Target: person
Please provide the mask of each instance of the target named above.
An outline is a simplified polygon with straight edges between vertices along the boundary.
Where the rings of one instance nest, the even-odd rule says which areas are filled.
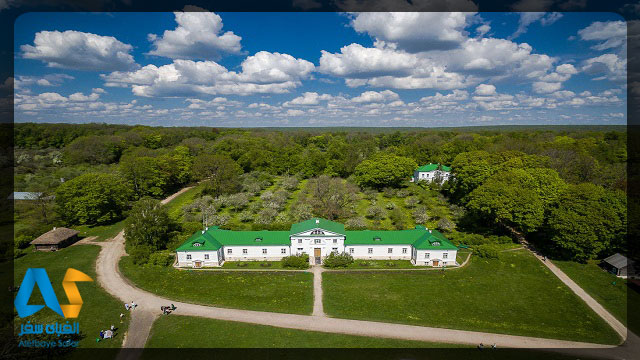
[[[104,337],[104,332],[102,329],[99,334],[100,338],[103,339]]]
[[[171,304],[171,309],[172,311],[176,309],[175,305],[173,304]]]
[[[124,303],[124,306],[127,311],[129,310],[130,306],[128,303]]]
[[[491,347],[493,348],[491,349],[496,349],[497,348],[496,343],[493,343]]]
[[[135,309],[135,308],[137,305],[133,300],[131,303],[131,308],[132,310]]]
[[[480,343],[477,348],[480,350],[482,350],[484,346],[483,343]]]
[[[112,324],[110,328],[111,331],[114,331],[115,330],[115,326]]]
[[[120,321],[122,324],[123,321],[124,313],[121,313],[120,316]]]
[[[546,256],[543,256],[543,261],[547,262],[546,261]]]

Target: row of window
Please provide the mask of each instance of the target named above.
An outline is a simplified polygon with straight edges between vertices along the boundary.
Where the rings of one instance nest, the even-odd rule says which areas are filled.
[[[281,248],[281,254],[286,254],[286,248]],[[368,254],[373,254],[373,248],[368,248]],[[248,249],[242,249],[242,254],[248,254]],[[443,253],[443,259],[448,259],[448,253]],[[227,250],[227,254],[232,254],[233,249],[229,248]],[[267,249],[262,248],[262,254],[267,254]],[[354,253],[354,248],[349,248],[349,253],[352,254]],[[388,248],[388,253],[391,254],[393,253],[393,248]],[[402,253],[405,254],[407,253],[407,248],[402,248]],[[425,258],[428,259],[430,258],[430,253],[425,253]],[[205,254],[203,259],[208,260],[209,258],[209,254]],[[338,253],[338,248],[332,248],[332,252]],[[191,260],[191,254],[187,254],[187,260]],[[298,252],[303,252],[303,248],[297,248]]]
[[[408,249],[406,248],[402,248],[402,254],[407,254]],[[373,248],[368,248],[368,254],[373,254]],[[354,248],[349,248],[350,255],[354,253]],[[388,253],[391,254],[393,253],[393,248],[388,248]]]
[[[322,243],[322,239],[314,239],[314,243],[316,244],[320,244]],[[336,244],[337,244],[338,239],[332,239],[333,243]],[[303,241],[303,239],[298,239],[298,244],[301,244]],[[308,241],[311,239],[304,239]]]

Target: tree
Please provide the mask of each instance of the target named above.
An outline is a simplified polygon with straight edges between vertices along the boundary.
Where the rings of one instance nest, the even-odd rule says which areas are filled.
[[[134,248],[141,247],[148,247],[153,251],[165,248],[170,238],[170,233],[173,227],[173,223],[168,214],[166,208],[161,205],[160,201],[149,198],[143,198],[134,204],[126,221],[125,228],[124,228],[127,245]]]
[[[340,178],[332,178],[326,175],[322,175],[317,178],[309,179],[304,189],[304,193],[309,196],[309,201],[315,212],[319,216],[332,220],[349,216],[353,211],[353,206],[357,198],[357,186],[347,182]]]
[[[127,184],[119,176],[103,173],[86,173],[63,183],[56,190],[56,196],[55,200],[58,214],[67,224],[105,224],[114,222],[120,219],[127,208],[132,194]]]
[[[626,206],[626,198],[623,192],[615,190],[608,190],[593,184],[584,183],[577,185],[570,185],[568,189],[560,195],[549,211],[543,232],[553,248],[564,258],[579,261],[585,261],[600,255],[609,255],[613,249],[623,243],[626,236],[627,211]]]
[[[355,169],[354,173],[356,181],[360,186],[367,187],[372,187],[378,189],[384,188],[385,186],[398,187],[404,182],[408,180],[413,172],[417,167],[417,163],[412,159],[405,157],[389,154],[383,154],[375,157],[369,160],[362,161]]]
[[[135,194],[138,199],[147,196],[158,198],[162,197],[169,188],[170,180],[169,176],[162,168],[160,159],[149,156],[137,156],[137,154],[128,154],[123,156],[119,164],[119,171],[127,181],[128,180]]]
[[[202,154],[195,158],[193,166],[193,175],[195,179],[201,180],[205,180],[205,189],[202,191],[215,197],[224,194],[230,194],[235,193],[241,190],[241,180],[240,176],[243,172],[239,165],[229,157],[218,155]]]

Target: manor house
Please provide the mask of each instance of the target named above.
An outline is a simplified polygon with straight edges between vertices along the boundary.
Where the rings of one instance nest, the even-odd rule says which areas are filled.
[[[438,231],[419,225],[413,229],[384,231],[372,230],[346,231],[343,224],[319,218],[316,218],[293,224],[289,231],[240,231],[224,230],[214,226],[198,232],[193,235],[176,250],[179,267],[219,267],[226,261],[276,261],[290,255],[308,254],[312,264],[321,264],[325,256],[332,252],[340,253],[345,252],[351,254],[354,259],[389,260],[409,260],[415,265],[440,267],[456,265],[457,247]]]

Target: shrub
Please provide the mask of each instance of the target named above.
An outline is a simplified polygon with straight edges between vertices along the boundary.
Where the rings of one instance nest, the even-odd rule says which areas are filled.
[[[139,245],[131,248],[130,255],[133,260],[133,264],[142,265],[148,263],[152,252],[151,247],[146,245]]]
[[[410,196],[405,199],[405,204],[407,208],[414,208],[419,202],[418,198],[414,197],[415,196]]]
[[[255,222],[259,224],[269,224],[273,222],[278,213],[279,212],[274,209],[268,208],[265,208],[258,213]]]
[[[390,187],[385,187],[383,190],[383,196],[387,198],[390,198],[394,197],[396,192],[395,189],[394,189]]]
[[[363,191],[363,193],[365,198],[370,201],[375,199],[377,196],[377,191],[373,189],[367,189]]]
[[[14,243],[15,248],[20,249],[25,249],[29,247],[30,243],[33,239],[33,237],[26,235],[20,235],[15,238]]]
[[[288,268],[305,269],[309,268],[309,254],[302,254],[300,255],[293,255],[282,258],[281,262],[283,267]]]
[[[169,266],[173,264],[175,257],[175,256],[172,252],[166,251],[158,251],[150,254],[149,258],[148,263],[155,265],[162,266]]]
[[[367,225],[366,220],[362,217],[355,217],[357,218],[352,218],[348,219],[345,223],[345,227],[350,230],[359,230],[366,229]]]
[[[396,196],[400,198],[404,198],[410,195],[409,191],[405,189],[402,189],[397,191]]]
[[[428,216],[426,207],[422,206],[417,208],[413,211],[413,216],[416,224],[424,224],[429,220],[429,216]]]
[[[474,248],[474,254],[482,258],[494,259],[498,259],[499,257],[499,253],[498,249],[494,246],[490,245],[480,245]]]
[[[238,219],[242,222],[249,222],[253,220],[253,215],[251,212],[247,211],[243,211],[238,215]]]
[[[367,217],[376,220],[381,220],[385,218],[385,210],[381,207],[376,205],[374,206],[370,206],[367,210]]]
[[[454,229],[455,228],[455,224],[453,222],[446,218],[442,218],[438,221],[437,226],[437,227],[439,230],[446,231],[450,231]]]
[[[332,252],[324,258],[324,266],[331,268],[346,267],[354,262],[353,257],[349,254],[344,252],[339,254],[334,252]]]
[[[299,182],[297,178],[293,176],[288,176],[282,179],[282,187],[287,190],[291,191],[297,189]]]
[[[385,206],[385,208],[388,210],[392,210],[396,208],[395,203],[391,202],[388,202]]]

